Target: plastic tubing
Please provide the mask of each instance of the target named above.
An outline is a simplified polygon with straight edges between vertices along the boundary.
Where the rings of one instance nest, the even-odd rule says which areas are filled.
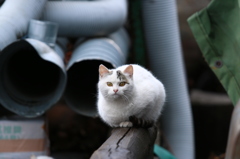
[[[194,159],[194,148],[193,125],[192,115],[186,82],[184,66],[182,56],[179,33],[177,13],[175,0],[142,0],[142,7],[144,28],[149,60],[150,67],[153,73],[162,81],[165,86],[167,94],[167,98],[164,110],[162,113],[163,130],[167,140],[176,158],[183,159]]]
[[[107,35],[118,30],[124,24],[127,17],[127,0],[101,0],[97,1],[47,1],[43,14],[43,20],[58,23],[59,27],[58,35],[65,37],[70,37],[93,36],[98,36]]]

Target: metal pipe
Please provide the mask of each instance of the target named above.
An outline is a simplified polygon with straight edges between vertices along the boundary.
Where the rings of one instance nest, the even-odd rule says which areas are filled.
[[[58,24],[53,22],[46,21],[34,20],[30,20],[30,23],[28,29],[28,35],[27,33],[28,38],[35,39],[41,41],[45,43],[51,47],[54,48],[57,36],[58,28]]]
[[[40,41],[33,39],[26,39],[17,41],[11,44],[2,50],[0,61],[0,102],[4,107],[17,114],[22,116],[29,117],[36,117],[41,115],[54,104],[59,100],[62,95],[65,88],[66,82],[66,74],[65,67],[63,61],[59,55],[52,49],[46,44]]]

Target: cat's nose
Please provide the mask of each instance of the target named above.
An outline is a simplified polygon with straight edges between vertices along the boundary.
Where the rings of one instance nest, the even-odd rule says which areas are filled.
[[[113,90],[116,94],[118,91],[118,89],[113,89]]]

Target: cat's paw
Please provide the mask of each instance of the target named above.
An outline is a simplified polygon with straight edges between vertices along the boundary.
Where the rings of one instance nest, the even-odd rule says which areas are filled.
[[[153,126],[154,125],[154,121],[152,120],[147,120],[140,118],[135,117],[137,116],[130,116],[129,119],[130,122],[132,122],[133,126],[136,127],[148,128]]]
[[[122,122],[118,125],[121,127],[132,127],[133,125],[133,123],[129,121],[124,121],[126,122]]]

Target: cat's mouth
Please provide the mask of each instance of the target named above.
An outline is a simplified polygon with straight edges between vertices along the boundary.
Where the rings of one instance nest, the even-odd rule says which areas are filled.
[[[115,93],[111,95],[111,96],[115,99],[120,97],[120,94],[119,93]]]

